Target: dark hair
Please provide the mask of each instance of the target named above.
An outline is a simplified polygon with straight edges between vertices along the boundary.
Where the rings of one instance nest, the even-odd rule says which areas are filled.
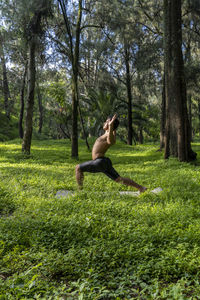
[[[116,130],[119,125],[119,120],[117,119],[115,119],[113,125],[113,130]]]

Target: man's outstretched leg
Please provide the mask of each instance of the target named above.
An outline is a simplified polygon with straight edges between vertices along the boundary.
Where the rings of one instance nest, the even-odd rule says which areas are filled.
[[[75,170],[76,176],[76,180],[79,187],[80,188],[82,188],[83,184],[84,176],[83,172],[81,170],[79,165],[77,165]]]
[[[132,180],[128,178],[126,178],[119,176],[115,181],[119,183],[121,183],[128,186],[132,186],[139,190],[140,193],[142,193],[146,191],[147,189],[147,188],[138,184]]]

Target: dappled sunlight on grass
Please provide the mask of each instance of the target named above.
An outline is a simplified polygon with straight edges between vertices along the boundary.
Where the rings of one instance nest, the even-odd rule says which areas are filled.
[[[70,143],[66,141],[33,141],[30,159],[22,155],[20,140],[0,144],[0,258],[0,293],[16,298],[19,294],[21,298],[34,299],[35,295],[48,299],[57,295],[75,299],[82,293],[86,299],[129,299],[132,295],[136,295],[134,299],[170,299],[172,291],[179,286],[180,299],[187,299],[188,295],[196,297],[200,294],[200,287],[195,283],[199,276],[200,248],[200,205],[199,201],[200,189],[200,168],[197,163],[180,163],[174,158],[164,161],[162,152],[157,152],[158,147],[154,145],[128,146],[118,142],[106,155],[111,158],[114,166],[121,176],[128,177],[148,187],[148,191],[138,197],[127,195],[120,195],[117,191],[132,190],[109,179],[103,174],[85,174],[84,187],[82,191],[77,190],[74,171],[77,163],[91,159],[91,153],[87,151],[84,142],[80,142],[78,161],[70,158]],[[61,189],[73,190],[74,194],[66,198],[57,199],[54,194]],[[156,195],[149,192],[150,190],[160,185],[164,191]],[[200,144],[195,144],[195,148],[200,156]],[[155,290],[159,297],[155,298]]]

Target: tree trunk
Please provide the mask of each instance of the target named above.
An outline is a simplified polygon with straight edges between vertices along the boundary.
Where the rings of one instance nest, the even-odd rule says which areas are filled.
[[[88,142],[87,135],[85,129],[83,120],[82,115],[81,109],[79,104],[78,107],[78,108],[80,119],[83,132],[84,140],[85,138],[86,145],[89,151],[90,151],[90,147]]]
[[[168,0],[164,0],[164,68],[165,72],[164,81],[165,90],[164,88],[165,96],[165,114],[166,118],[165,125],[164,146],[164,159],[168,159],[170,155],[170,148],[169,144],[170,140],[170,116],[169,112],[170,96],[169,91],[170,93],[170,67],[171,51],[170,44],[171,28],[170,24],[169,5]]]
[[[26,154],[30,154],[31,143],[32,135],[33,111],[34,103],[34,99],[35,79],[35,54],[36,44],[35,37],[33,34],[33,36],[29,42],[29,48],[28,75],[28,82],[27,103],[26,113],[25,124],[25,128],[22,146],[22,151]]]
[[[139,131],[139,143],[142,144],[143,144],[144,141],[143,132],[142,128],[140,126]]]
[[[62,124],[60,124],[59,127],[62,132],[64,137],[69,138],[67,139],[71,140],[71,138],[67,127],[66,126],[67,132],[63,129]]]
[[[72,134],[71,141],[72,139],[71,150],[71,157],[78,158],[78,107],[77,90],[77,78],[75,79],[73,74],[72,83]]]
[[[199,128],[199,137],[200,135],[200,101],[199,99],[198,106],[198,114]]]
[[[39,116],[39,124],[38,133],[40,134],[42,133],[43,121],[43,111],[42,98],[41,96],[39,84],[37,86],[37,96],[38,100]]]
[[[192,98],[191,93],[188,93],[187,99],[188,107],[188,116],[190,127],[190,133],[191,141],[193,140],[192,127]]]
[[[19,136],[22,140],[23,138],[24,133],[23,130],[23,124],[24,108],[24,96],[26,80],[27,68],[27,61],[25,64],[23,76],[21,85],[20,96],[20,110],[19,123],[18,127],[19,125]]]
[[[190,130],[191,142],[192,140],[192,96],[190,91],[189,91],[187,96],[188,112],[188,117],[190,125],[191,131]],[[189,38],[187,42],[185,57],[185,61],[188,63],[189,66],[191,63],[191,36],[189,36]],[[191,19],[188,23],[188,25],[191,29],[192,27],[192,23]]]
[[[80,30],[81,25],[82,13],[82,0],[79,0],[79,4],[78,17],[76,27],[76,39],[74,52],[73,56],[72,67],[73,71],[72,82],[72,143],[71,156],[75,158],[79,157],[78,156],[78,100],[79,102],[78,95],[78,84],[79,64],[79,56],[80,38],[81,28]]]
[[[176,102],[176,111],[177,133],[177,138],[178,136],[177,143],[178,159],[181,161],[187,161],[188,159],[187,138],[187,134],[185,124],[185,118],[187,117],[186,96],[186,89],[184,86],[185,82],[184,82],[182,49],[181,50],[182,44],[182,32],[181,28],[182,24],[181,15],[181,0],[173,0],[171,6],[171,11],[172,33],[172,56],[173,60],[172,71],[172,82],[175,104]]]
[[[167,158],[171,155],[176,157],[181,161],[187,161],[196,157],[196,154],[191,150],[190,128],[187,109],[186,90],[186,86],[184,76],[184,70],[182,51],[182,32],[181,25],[182,27],[181,14],[181,0],[164,0],[164,41],[165,63],[165,87],[166,109],[165,145],[165,158]]]
[[[0,55],[2,67],[3,83],[3,89],[4,101],[4,105],[5,113],[8,119],[10,119],[10,104],[9,102],[10,98],[10,94],[8,82],[7,75],[7,71],[5,59],[3,45],[3,38],[0,32]]]
[[[67,15],[65,3],[63,0],[58,0],[62,11],[68,37],[68,41],[70,52],[70,58],[72,66],[72,131],[71,138],[72,142],[71,147],[71,157],[76,158],[78,158],[78,99],[78,86],[79,64],[79,57],[80,39],[81,29],[82,13],[83,7],[82,9],[82,4],[83,0],[79,0],[79,4],[77,20],[75,32],[75,39],[73,39],[72,33],[69,20]],[[74,40],[75,42],[75,47],[74,44]]]
[[[163,86],[162,97],[161,110],[161,114],[160,131],[160,149],[161,151],[164,147],[165,143],[164,144],[165,132],[166,115],[166,106],[165,89],[165,74],[164,72]]]
[[[130,53],[129,48],[126,41],[124,41],[124,50],[125,56],[126,74],[126,86],[127,90],[128,106],[128,139],[127,141],[128,145],[132,145],[132,141],[133,137],[132,132],[133,132],[132,125],[132,97],[131,82],[130,67],[129,62],[130,64]]]

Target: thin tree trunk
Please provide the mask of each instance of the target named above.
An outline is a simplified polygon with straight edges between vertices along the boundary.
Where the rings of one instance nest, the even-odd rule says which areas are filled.
[[[190,91],[189,91],[187,96],[188,112],[188,117],[190,125],[190,138],[192,142],[192,96]],[[185,60],[190,66],[191,62],[191,37],[189,37],[189,39],[187,43],[187,48],[185,56]],[[191,26],[191,22],[190,20],[188,25],[191,29],[192,24]]]
[[[86,134],[83,120],[81,110],[80,105],[78,105],[79,114],[82,128],[84,137],[85,139],[86,145],[89,151],[90,151],[90,147],[87,139],[87,134]]]
[[[65,24],[67,32],[69,39],[70,56],[72,67],[72,122],[72,134],[71,141],[72,139],[71,150],[71,156],[74,158],[78,158],[78,86],[79,64],[79,56],[80,38],[81,31],[82,9],[82,0],[79,0],[79,6],[76,26],[75,35],[75,48],[73,45],[73,39],[71,30],[68,18],[66,11],[65,2],[62,0],[58,0],[62,11]]]
[[[126,41],[124,41],[125,62],[126,68],[126,86],[127,90],[128,106],[128,138],[127,143],[130,145],[132,145],[132,141],[133,137],[132,132],[133,132],[132,127],[132,96],[131,83],[130,66],[129,67],[130,60],[130,53],[129,48]]]
[[[37,96],[38,100],[39,116],[39,124],[38,133],[40,134],[42,133],[43,121],[43,111],[42,98],[41,96],[39,84],[37,84]]]
[[[0,32],[0,55],[2,67],[3,83],[3,89],[4,101],[4,105],[5,113],[8,119],[10,119],[10,94],[8,82],[7,75],[7,71],[5,59],[3,45],[3,38]]]
[[[144,141],[143,132],[142,128],[140,126],[139,131],[139,143],[142,144],[143,144]]]
[[[192,98],[191,93],[188,93],[187,99],[188,107],[188,117],[190,125],[190,126],[191,131],[190,129],[191,142],[193,138],[192,129]]]
[[[160,149],[161,151],[164,147],[165,143],[164,144],[165,132],[166,115],[166,105],[165,88],[165,74],[164,72],[163,86],[162,97],[161,110],[161,114],[160,131]]]
[[[62,126],[62,124],[59,125],[59,126],[64,136],[65,137],[69,139],[70,141],[71,139],[70,134],[68,133],[68,129],[67,127],[67,131],[66,133]]]
[[[75,158],[78,158],[78,109],[77,92],[76,93],[77,86],[77,79],[74,78],[74,75],[72,81],[72,134],[71,141],[72,139],[71,152],[71,156]]]
[[[25,64],[23,76],[21,85],[20,96],[20,110],[19,123],[18,127],[19,125],[19,136],[22,140],[23,138],[24,133],[23,128],[23,124],[24,108],[24,96],[26,80],[27,68],[27,61]]]
[[[199,137],[200,135],[200,101],[199,99],[198,106],[198,114],[199,128]]]
[[[31,142],[32,137],[33,117],[34,98],[35,82],[35,54],[36,44],[35,37],[33,34],[33,36],[29,42],[29,51],[28,72],[28,82],[27,103],[26,113],[25,124],[25,128],[22,146],[22,151],[26,154],[30,154]]]
[[[168,159],[170,155],[170,112],[171,92],[170,94],[171,89],[170,85],[171,79],[171,71],[170,67],[171,55],[171,46],[170,42],[171,32],[170,13],[170,8],[171,2],[168,0],[164,0],[164,61],[165,77],[164,75],[165,84],[164,82],[165,90],[164,88],[165,94],[165,102],[166,100],[165,111],[166,120],[165,124],[164,149],[164,159]]]
[[[82,9],[82,0],[79,0],[79,6],[77,22],[76,27],[76,39],[72,65],[73,69],[72,86],[72,145],[71,156],[75,158],[79,157],[78,156],[78,99],[78,84],[79,64],[79,57],[80,37],[81,29]]]

